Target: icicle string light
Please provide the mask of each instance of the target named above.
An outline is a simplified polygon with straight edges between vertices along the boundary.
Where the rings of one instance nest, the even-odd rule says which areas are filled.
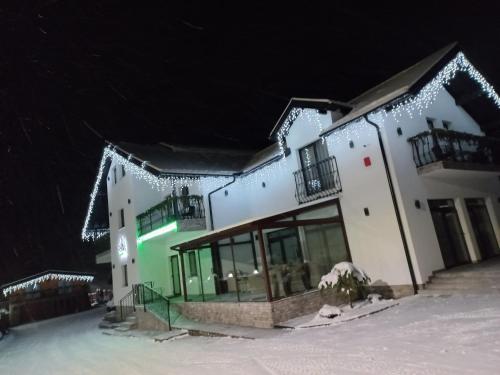
[[[91,282],[94,280],[94,276],[88,275],[64,274],[58,273],[49,273],[39,277],[26,281],[13,285],[3,289],[3,293],[5,297],[19,290],[28,288],[39,284],[49,280],[58,280],[68,282],[76,281],[83,282]]]
[[[202,184],[206,187],[219,186],[231,177],[217,176],[157,176],[145,169],[147,165],[147,161],[143,161],[140,166],[137,165],[131,161],[132,156],[130,155],[126,158],[117,153],[115,147],[107,146],[104,150],[100,163],[98,173],[90,197],[90,201],[81,234],[82,240],[96,240],[110,232],[106,229],[92,230],[88,228],[94,209],[95,203],[100,184],[104,176],[104,172],[107,160],[110,160],[113,165],[123,165],[126,173],[138,179],[146,182],[154,189],[160,191],[170,191],[175,187],[192,186],[195,184]]]
[[[468,74],[471,79],[477,82],[486,96],[492,100],[499,109],[500,107],[500,98],[494,89],[469,61],[462,52],[459,52],[456,57],[449,62],[429,83],[424,86],[416,96],[407,99],[399,103],[389,111],[382,110],[382,113],[386,116],[392,115],[396,122],[405,114],[411,118],[416,114],[422,115],[423,111],[429,107],[436,99],[439,93],[445,86],[449,85],[452,79],[456,76],[457,72],[463,72]]]
[[[397,104],[390,110],[381,109],[370,114],[378,117],[382,126],[385,118],[392,116],[397,123],[405,114],[411,118],[416,114],[422,115],[423,111],[433,104],[441,90],[455,77],[457,72],[466,72],[470,78],[478,83],[485,94],[500,108],[500,98],[494,89],[467,59],[463,53],[459,52],[429,83],[424,86],[417,95],[408,98]],[[131,154],[126,158],[116,153],[115,148],[108,146],[104,150],[95,184],[91,194],[89,207],[82,232],[82,240],[96,239],[106,234],[109,230],[88,231],[88,226],[107,158],[111,158],[114,162],[124,165],[126,172],[149,183],[154,188],[161,191],[174,188],[176,186],[190,186],[194,183],[198,183],[208,190],[221,186],[230,177],[174,177],[156,176],[145,169],[147,162],[143,162],[140,167],[130,161],[133,158]],[[281,154],[285,155],[286,143],[285,139],[294,121],[303,114],[308,122],[317,125],[321,134],[323,127],[318,110],[305,108],[292,108],[287,117],[277,132],[277,138]],[[371,128],[359,118],[348,126],[344,126],[326,138],[330,146],[334,147],[341,142],[360,138],[362,133]],[[240,183],[243,179],[247,184],[260,183],[264,180],[275,179],[284,170],[288,172],[288,168],[283,168],[287,160],[283,158],[248,175],[238,178]],[[323,136],[322,141],[326,141]]]
[[[292,108],[287,117],[277,132],[277,138],[281,153],[283,156],[285,153],[286,144],[285,139],[292,125],[297,118],[303,114],[305,117],[308,123],[317,126],[320,133],[323,132],[323,125],[320,119],[320,115],[318,111],[319,110],[307,108]]]

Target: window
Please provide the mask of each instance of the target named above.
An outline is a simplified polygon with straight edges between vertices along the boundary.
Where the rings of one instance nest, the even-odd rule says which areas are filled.
[[[322,162],[329,158],[326,142],[322,140],[319,140],[299,150],[300,160],[304,182],[307,194],[310,195],[320,192],[327,189],[328,182],[324,180],[326,171],[325,167],[329,163],[325,162]]]
[[[451,129],[451,122],[443,120],[442,122],[443,126],[444,129],[449,130]]]
[[[430,118],[426,118],[426,120],[429,130],[433,130],[435,128],[434,121],[434,120]]]
[[[127,265],[125,264],[126,265],[122,265],[122,271],[123,283],[123,287],[127,287],[128,285],[128,276]]]
[[[125,226],[124,209],[122,209],[124,208],[120,209],[120,227],[118,228],[121,228]]]
[[[196,261],[196,253],[193,251],[192,251],[188,253],[189,261],[190,276],[193,277],[198,275]]]
[[[113,169],[113,172],[114,184],[118,183],[117,182],[117,174],[116,165]]]
[[[299,150],[300,155],[300,159],[302,168],[306,168],[323,160],[328,158],[328,152],[326,142],[319,140]]]
[[[124,177],[126,173],[125,174],[125,169],[124,165],[121,165],[121,176]]]

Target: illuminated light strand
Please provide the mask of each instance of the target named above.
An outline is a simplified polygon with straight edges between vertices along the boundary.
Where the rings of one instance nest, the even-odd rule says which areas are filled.
[[[19,290],[27,288],[49,280],[57,280],[69,282],[74,281],[92,282],[94,280],[94,276],[88,275],[61,274],[61,273],[49,273],[39,277],[7,287],[8,288],[3,289],[3,293],[5,297]]]
[[[297,118],[303,114],[309,124],[312,124],[318,127],[319,133],[322,133],[324,129],[323,123],[321,121],[319,111],[315,109],[307,108],[297,108],[299,107],[291,109],[291,110],[277,132],[277,137],[280,150],[282,155],[286,154],[285,153],[285,146],[286,144],[285,139],[291,127]],[[325,138],[322,138],[323,143]]]
[[[196,183],[201,185],[203,179],[203,184],[207,186],[217,186],[231,177],[222,177],[210,176],[206,177],[184,176],[156,176],[145,169],[147,162],[143,161],[139,167],[131,161],[131,154],[126,158],[118,154],[115,147],[107,146],[104,149],[96,179],[90,197],[90,201],[81,234],[82,240],[96,240],[109,233],[109,229],[88,230],[88,227],[94,210],[95,202],[101,181],[104,176],[104,171],[107,160],[110,159],[113,164],[118,164],[123,165],[126,173],[138,179],[146,182],[153,188],[159,191],[171,190],[174,186],[192,186]]]
[[[405,114],[412,118],[417,112],[420,116],[436,99],[441,90],[455,77],[457,72],[465,72],[475,81],[479,84],[484,93],[500,108],[500,98],[494,89],[467,59],[463,53],[459,52],[429,83],[424,86],[416,96],[410,97],[394,106],[390,111],[383,109],[371,113],[371,115],[377,116],[382,126],[386,117],[391,116],[398,122]],[[173,177],[163,178],[155,176],[144,169],[146,161],[139,167],[130,161],[132,154],[126,159],[116,153],[114,148],[108,146],[104,151],[95,185],[91,195],[91,200],[82,232],[82,238],[86,240],[99,238],[106,234],[108,230],[87,231],[88,225],[90,220],[99,183],[102,178],[106,158],[111,157],[119,163],[124,165],[127,172],[145,181],[158,190],[164,190],[175,187],[176,185],[187,186],[197,183],[209,189],[219,187],[227,177],[206,177],[202,178],[182,177]],[[304,113],[309,123],[315,123],[322,133],[323,127],[317,110],[298,108],[292,108],[277,133],[277,138],[281,154],[285,155],[285,138],[295,120]],[[326,137],[329,147],[334,147],[348,140],[361,139],[361,134],[370,128],[364,121],[357,120],[350,126],[346,126]],[[249,184],[259,183],[270,178],[276,178],[287,160],[283,159],[248,175],[238,178],[241,183],[243,179]]]
[[[481,73],[479,73],[461,51],[427,84],[420,91],[416,96],[408,98],[398,104],[389,111],[384,110],[380,111],[387,117],[390,113],[397,122],[405,113],[412,119],[415,113],[422,115],[423,111],[434,103],[440,91],[451,82],[452,79],[455,78],[457,72],[463,72],[468,74],[471,79],[477,82],[487,97],[491,99],[498,108],[500,108],[500,98],[491,84],[489,84]]]

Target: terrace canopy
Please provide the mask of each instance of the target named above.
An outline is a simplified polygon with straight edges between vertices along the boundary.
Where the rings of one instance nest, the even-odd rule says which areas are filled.
[[[171,247],[180,253],[181,277],[185,301],[209,301],[232,302],[272,301],[315,288],[322,274],[327,273],[336,262],[350,259],[346,237],[339,204],[337,198],[322,203],[305,205],[295,210],[264,217],[251,219],[201,235]]]

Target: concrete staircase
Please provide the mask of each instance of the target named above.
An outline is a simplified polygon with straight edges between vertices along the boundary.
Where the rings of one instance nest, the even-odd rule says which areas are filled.
[[[119,332],[126,332],[131,330],[137,328],[137,320],[136,316],[129,316],[123,321],[121,321],[117,318],[116,311],[110,311],[112,312],[107,312],[103,318],[103,320],[99,323],[98,327],[102,329],[111,329],[115,330]]]
[[[426,284],[424,289],[419,291],[419,294],[426,295],[453,295],[476,294],[500,294],[500,259],[494,259],[485,261],[480,263],[456,267],[451,269],[434,273],[430,281]]]

